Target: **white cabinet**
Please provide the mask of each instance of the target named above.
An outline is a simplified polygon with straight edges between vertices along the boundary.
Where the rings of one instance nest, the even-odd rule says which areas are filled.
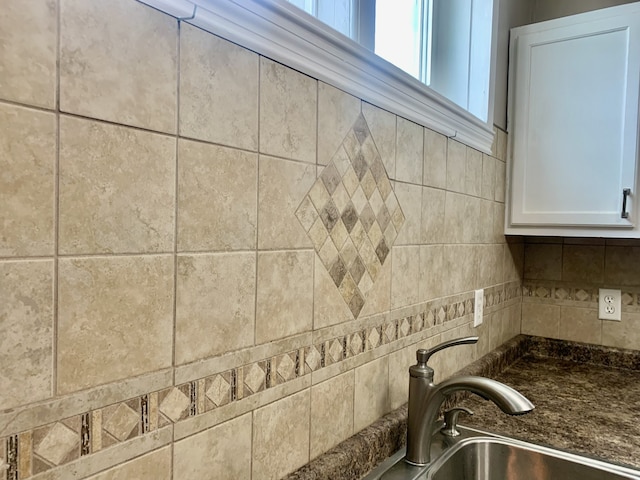
[[[616,237],[640,237],[638,191],[640,60],[640,2],[512,29],[511,34],[509,81],[509,153],[505,234]]]

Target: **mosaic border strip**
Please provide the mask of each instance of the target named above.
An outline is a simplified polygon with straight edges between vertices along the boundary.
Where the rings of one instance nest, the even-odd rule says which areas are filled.
[[[593,303],[597,304],[599,297],[599,287],[588,287],[561,285],[557,285],[553,283],[539,282],[529,282],[522,285],[522,298],[544,299],[562,302],[569,302],[576,305]],[[632,311],[637,311],[640,306],[640,290],[634,291],[628,287],[621,287],[621,301],[623,310]]]
[[[390,320],[382,320],[377,324],[356,331],[202,378],[156,391],[44,425],[0,439],[0,464],[6,463],[6,479],[11,480],[22,480],[159,429],[216,409],[377,348],[431,328],[451,322],[471,313],[475,310],[473,293],[425,302],[419,313]],[[521,289],[518,281],[485,289],[485,307],[497,306],[519,296]]]

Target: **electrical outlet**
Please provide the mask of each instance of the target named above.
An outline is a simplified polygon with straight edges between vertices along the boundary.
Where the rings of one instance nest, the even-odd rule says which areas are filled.
[[[474,311],[474,328],[482,324],[483,320],[484,293],[483,289],[478,289],[480,290],[475,290]]]
[[[599,319],[606,320],[621,321],[621,290],[607,289],[599,289]]]

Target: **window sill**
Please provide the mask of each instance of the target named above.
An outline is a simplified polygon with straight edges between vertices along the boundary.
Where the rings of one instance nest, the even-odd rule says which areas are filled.
[[[278,2],[261,0],[140,0],[144,3],[212,33],[343,90],[372,104],[448,136],[485,153],[490,153],[494,135],[492,124],[484,122],[430,89],[413,77],[312,17],[288,4]]]

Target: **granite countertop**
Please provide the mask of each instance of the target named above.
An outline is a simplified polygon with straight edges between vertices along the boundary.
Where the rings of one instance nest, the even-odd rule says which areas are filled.
[[[476,396],[460,395],[448,402],[448,407],[455,403],[470,408],[474,413],[472,417],[461,415],[460,424],[629,466],[640,469],[640,352],[609,348],[521,335],[462,370],[456,375],[481,375],[497,379],[515,388],[529,398],[537,408],[527,415],[516,417],[505,415],[493,403],[485,401]],[[290,480],[357,480],[404,445],[406,433],[406,405],[388,415],[287,477]]]

